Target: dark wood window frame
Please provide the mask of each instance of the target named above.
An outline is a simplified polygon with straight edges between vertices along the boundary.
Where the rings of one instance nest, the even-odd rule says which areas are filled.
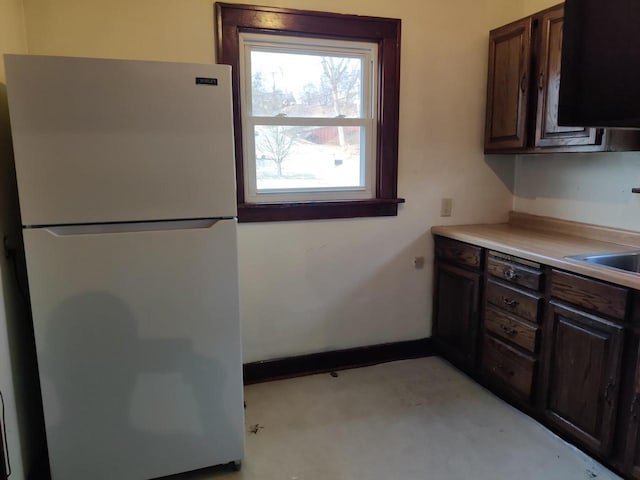
[[[232,70],[238,218],[240,222],[252,222],[388,216],[396,216],[398,204],[405,201],[397,196],[399,100],[400,58],[400,36],[401,20],[393,19],[257,6],[215,3],[216,42],[217,63],[232,65]],[[379,102],[376,171],[376,198],[368,200],[255,204],[245,202],[241,110],[239,61],[240,63],[239,32],[266,33],[312,37],[317,38],[365,41],[377,43],[379,54]]]

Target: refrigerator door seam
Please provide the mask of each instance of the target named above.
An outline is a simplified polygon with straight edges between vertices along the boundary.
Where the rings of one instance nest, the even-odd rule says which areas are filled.
[[[64,236],[94,234],[117,233],[128,233],[195,229],[207,229],[211,228],[220,221],[236,220],[234,216],[229,218],[220,218],[189,220],[156,221],[150,222],[131,222],[107,224],[86,224],[45,226],[37,226],[25,227],[25,229],[40,229],[45,230],[56,236]]]

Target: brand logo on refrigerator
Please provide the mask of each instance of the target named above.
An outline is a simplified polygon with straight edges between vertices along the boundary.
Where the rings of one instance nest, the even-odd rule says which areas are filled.
[[[199,85],[208,85],[217,86],[218,84],[218,79],[216,78],[202,77],[196,77],[196,84]]]

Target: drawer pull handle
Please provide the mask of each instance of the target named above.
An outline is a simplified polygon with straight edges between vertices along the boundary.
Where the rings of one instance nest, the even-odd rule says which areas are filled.
[[[504,365],[500,363],[495,366],[491,369],[495,374],[498,370],[510,377],[514,375],[514,372],[510,370]]]
[[[509,280],[513,280],[517,278],[518,276],[515,270],[505,268],[503,271],[503,277]]]
[[[510,297],[502,297],[502,298],[504,305],[508,306],[509,307],[515,307],[517,306],[519,302],[517,300],[509,298]]]
[[[613,400],[612,395],[615,384],[613,380],[610,380],[605,389],[604,396],[604,397],[607,402],[607,403],[612,404]]]
[[[505,334],[510,336],[514,336],[518,333],[517,330],[510,328],[502,324],[500,324],[500,328]]]
[[[640,405],[640,392],[636,392],[630,407],[630,415],[631,413],[633,419],[636,419],[638,416],[638,408]]]

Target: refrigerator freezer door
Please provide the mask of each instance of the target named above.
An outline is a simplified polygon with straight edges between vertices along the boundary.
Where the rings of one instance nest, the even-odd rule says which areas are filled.
[[[24,226],[222,217],[236,216],[235,175],[232,118],[231,76],[229,66],[18,55],[6,55],[7,86],[22,219]]]
[[[38,361],[51,469],[53,480],[138,480],[152,478],[243,459],[243,403],[235,219],[197,223],[185,222],[182,230],[175,224],[139,224],[139,231],[113,231],[109,233],[75,230],[24,229]]]

